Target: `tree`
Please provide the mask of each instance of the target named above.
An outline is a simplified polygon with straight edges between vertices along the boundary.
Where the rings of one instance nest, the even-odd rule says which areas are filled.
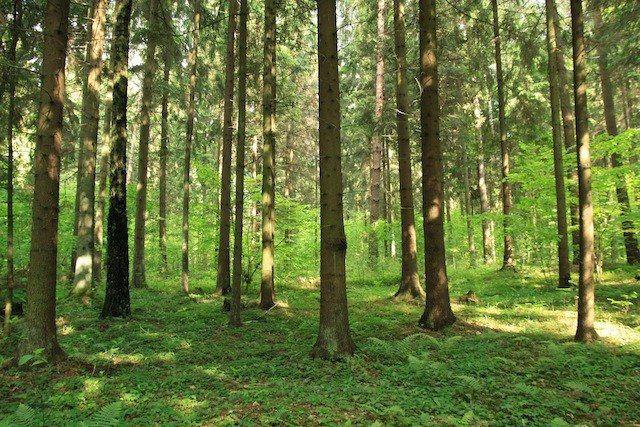
[[[561,123],[560,99],[557,62],[554,49],[556,37],[553,16],[554,9],[553,0],[546,0],[547,49],[548,55],[548,73],[552,128],[556,205],[558,241],[558,288],[570,288],[570,270],[567,217],[566,210],[566,196],[565,192],[563,155],[564,151],[562,141],[563,137]]]
[[[400,189],[402,241],[402,273],[401,284],[394,297],[409,296],[413,298],[424,298],[424,291],[420,285],[417,262],[417,249],[414,210],[411,159],[411,150],[408,125],[409,103],[407,92],[406,67],[405,10],[404,0],[394,0],[394,27],[395,51],[397,64],[396,73],[396,115],[398,146],[398,158]]]
[[[444,196],[442,179],[443,173],[442,152],[439,131],[439,107],[438,76],[436,52],[437,47],[436,32],[436,9],[435,0],[419,0],[420,53],[420,81],[421,93],[420,102],[421,112],[420,121],[421,125],[423,221],[425,250],[425,281],[426,301],[425,310],[419,322],[421,327],[434,330],[439,330],[455,322],[456,318],[451,310],[446,267],[443,214],[442,207]]]
[[[187,110],[187,117],[185,147],[183,182],[182,228],[183,243],[182,244],[182,289],[187,295],[189,292],[189,210],[191,178],[190,180],[191,151],[193,140],[193,135],[195,115],[195,104],[197,73],[198,59],[198,49],[201,11],[200,8],[200,0],[193,0],[192,45],[188,59],[190,72],[189,83],[189,98]]]
[[[275,224],[275,163],[276,121],[276,30],[277,0],[265,0],[264,52],[263,91],[263,160],[262,201],[262,259],[260,307],[266,311],[275,305],[274,282],[274,246]]]
[[[511,207],[511,187],[509,182],[510,158],[509,147],[507,137],[505,110],[505,101],[502,64],[501,44],[497,0],[492,0],[493,20],[496,70],[496,74],[499,114],[499,130],[501,154],[502,178],[502,191],[504,235],[504,248],[502,270],[514,269],[515,266],[513,240],[509,228],[509,218]]]
[[[60,175],[64,96],[65,90],[65,67],[68,37],[69,0],[48,0],[45,6],[43,28],[44,41],[43,46],[42,76],[38,112],[37,136],[34,157],[34,193],[32,207],[32,219],[29,275],[27,285],[26,335],[21,350],[21,354],[31,354],[38,349],[43,349],[43,353],[49,360],[56,361],[64,357],[64,353],[57,341],[56,320],[56,280]]]
[[[588,125],[586,51],[584,37],[584,18],[582,0],[571,0],[571,15],[574,74],[574,90],[577,148],[580,231],[580,260],[578,306],[578,322],[575,340],[585,342],[590,342],[598,338],[594,325],[595,321],[594,263],[594,234],[593,211],[591,191],[591,174],[590,139]]]
[[[493,225],[491,220],[485,217],[490,211],[489,191],[486,178],[486,166],[485,162],[484,149],[487,130],[491,125],[483,116],[479,95],[474,98],[474,106],[475,128],[479,143],[477,158],[477,183],[480,200],[480,210],[483,217],[482,221],[483,249],[483,258],[485,266],[495,261],[495,246],[492,231]]]
[[[475,241],[473,231],[472,205],[471,194],[470,173],[468,163],[467,144],[464,136],[461,137],[462,147],[462,156],[463,168],[462,172],[463,176],[464,194],[464,212],[466,221],[467,243],[471,267],[476,267],[476,254]]]
[[[240,326],[242,322],[240,317],[241,307],[241,292],[242,266],[244,198],[245,149],[246,133],[246,105],[247,91],[246,87],[247,73],[247,35],[248,5],[247,0],[240,0],[238,44],[238,121],[236,159],[235,219],[234,230],[234,244],[233,273],[231,287],[230,322],[231,326]]]
[[[102,310],[101,317],[125,317],[130,315],[128,236],[128,223],[126,203],[126,193],[127,161],[126,152],[127,140],[128,62],[132,0],[116,0],[115,9],[115,22],[111,54],[113,77],[113,102],[112,106],[113,122],[111,140],[110,163],[110,180],[109,207],[107,219],[107,283],[104,304]]]
[[[101,282],[102,273],[103,228],[105,204],[107,189],[107,177],[109,170],[110,144],[111,138],[112,110],[112,97],[108,95],[105,101],[104,128],[102,133],[103,138],[100,161],[100,169],[98,181],[98,191],[95,211],[94,228],[94,243],[93,266],[93,277],[95,282]],[[109,75],[109,80],[112,80]]]
[[[237,21],[237,0],[229,0],[225,81],[222,151],[222,164],[220,210],[220,229],[218,253],[216,290],[225,296],[230,290],[230,233],[231,211],[231,159],[233,139],[233,107],[235,60],[235,37]]]
[[[86,57],[88,68],[83,90],[81,144],[79,152],[78,189],[76,193],[77,203],[77,237],[75,255],[74,283],[72,293],[78,296],[85,296],[90,292],[93,278],[95,184],[97,145],[99,126],[100,89],[102,69],[102,58],[104,47],[107,0],[93,0],[91,12],[91,27]]]
[[[146,287],[145,261],[145,238],[147,194],[147,176],[151,119],[154,87],[154,78],[157,66],[155,56],[157,41],[157,37],[155,33],[158,29],[158,0],[149,0],[147,4],[148,8],[146,12],[148,16],[147,45],[142,88],[142,100],[140,116],[140,130],[138,168],[138,183],[136,191],[136,211],[134,237],[133,286],[137,288]]]
[[[171,53],[171,46],[168,44],[164,46],[163,59],[164,64],[163,77],[163,90],[161,102],[161,131],[159,161],[159,218],[158,222],[159,230],[159,247],[162,265],[162,272],[166,275],[168,271],[167,250],[167,160],[169,153],[169,130],[168,119],[169,113],[168,109],[169,101],[169,94],[168,87],[170,80],[172,62]],[[167,29],[170,30],[169,24],[166,24]]]

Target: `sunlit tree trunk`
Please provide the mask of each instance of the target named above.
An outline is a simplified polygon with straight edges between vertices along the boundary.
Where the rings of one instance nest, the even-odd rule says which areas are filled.
[[[420,51],[420,79],[421,95],[420,99],[421,113],[420,121],[421,125],[423,220],[425,248],[425,280],[426,302],[425,310],[419,322],[421,327],[433,330],[439,330],[455,322],[456,318],[451,310],[446,267],[443,215],[442,208],[444,195],[443,186],[443,168],[442,151],[439,130],[439,104],[438,75],[436,53],[437,48],[436,31],[436,0],[419,0]]]
[[[354,345],[350,334],[346,290],[345,261],[347,245],[343,217],[340,123],[340,94],[338,70],[337,32],[336,19],[336,0],[318,0],[318,46],[319,118],[320,198],[321,219],[320,292],[320,316],[318,337],[310,356],[328,359],[337,359],[354,354]]]
[[[111,55],[113,75],[113,104],[112,108],[113,120],[110,159],[110,192],[109,207],[107,219],[107,281],[105,298],[101,317],[126,317],[130,314],[128,238],[128,222],[126,202],[126,195],[127,159],[126,155],[127,143],[128,61],[130,34],[130,24],[133,0],[116,0],[115,11],[115,22]]]
[[[109,94],[105,102],[104,128],[102,133],[103,137],[99,167],[98,188],[95,212],[94,229],[93,279],[96,283],[100,283],[102,279],[102,267],[103,237],[104,239],[103,230],[104,220],[105,202],[107,191],[107,178],[109,170],[109,162],[111,134],[112,114],[112,98]],[[111,83],[109,87],[111,90]]]
[[[495,250],[494,241],[492,233],[492,221],[486,217],[490,212],[489,192],[486,179],[486,171],[484,150],[486,131],[491,125],[489,122],[483,123],[483,119],[480,99],[477,95],[474,99],[474,106],[475,128],[479,143],[477,159],[477,179],[478,190],[480,198],[480,211],[482,215],[483,255],[484,264],[487,265],[495,261]]]
[[[594,249],[594,234],[593,211],[591,191],[591,173],[590,140],[588,124],[587,99],[587,80],[586,51],[584,37],[584,18],[582,0],[571,0],[572,43],[573,47],[574,79],[574,90],[577,148],[580,226],[580,260],[578,310],[578,321],[575,339],[584,342],[589,342],[598,338],[595,328],[595,310],[594,267],[595,262]]]
[[[64,357],[64,353],[58,344],[56,326],[56,280],[61,149],[63,130],[63,111],[65,92],[65,66],[68,38],[69,0],[47,0],[44,11],[43,34],[43,49],[36,143],[34,157],[34,189],[32,207],[32,219],[29,274],[26,290],[27,307],[26,312],[26,333],[20,350],[22,354],[31,354],[38,349],[43,349],[44,356],[51,360],[58,360]]]

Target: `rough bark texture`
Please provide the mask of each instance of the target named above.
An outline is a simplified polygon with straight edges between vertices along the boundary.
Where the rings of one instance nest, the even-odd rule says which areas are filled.
[[[221,192],[220,205],[220,229],[217,266],[217,279],[216,290],[225,296],[230,290],[230,238],[231,216],[231,170],[233,135],[233,108],[235,61],[235,37],[237,22],[237,11],[238,7],[237,0],[230,0],[229,4],[225,80],[225,89],[223,122],[222,157]]]
[[[562,141],[563,136],[562,132],[558,75],[557,63],[554,48],[554,42],[556,36],[552,18],[554,9],[553,0],[546,0],[547,45],[548,59],[548,76],[550,91],[550,99],[554,161],[554,169],[556,200],[558,251],[558,288],[570,288],[570,270],[566,200],[563,159],[564,149]]]
[[[190,72],[189,85],[189,95],[187,117],[185,147],[183,182],[182,228],[183,241],[182,246],[182,271],[181,276],[183,292],[189,294],[189,214],[190,192],[190,175],[191,151],[193,140],[193,135],[195,115],[195,105],[198,53],[199,34],[201,13],[200,8],[200,0],[194,0],[194,9],[192,27],[192,45],[188,60]]]
[[[87,49],[86,57],[88,68],[83,90],[82,120],[81,135],[81,148],[79,153],[78,188],[76,193],[77,203],[77,238],[76,243],[73,294],[78,296],[88,294],[91,290],[93,278],[94,228],[95,184],[97,145],[99,126],[99,112],[102,65],[102,57],[104,48],[105,24],[107,0],[94,0],[91,12],[92,19],[91,24],[89,45]]]
[[[587,97],[587,79],[586,52],[584,36],[584,17],[582,5],[582,0],[570,0],[571,11],[574,77],[574,92],[577,147],[580,229],[580,261],[577,329],[575,339],[584,342],[589,342],[598,338],[595,328],[595,306],[594,271],[595,262],[594,249],[594,234],[593,211],[591,192],[591,173],[590,140],[588,124]]]
[[[477,159],[477,172],[478,190],[480,198],[480,211],[483,216],[482,223],[483,258],[485,266],[495,261],[495,250],[494,241],[492,233],[492,221],[486,217],[490,212],[489,192],[486,179],[486,173],[484,151],[484,144],[487,132],[491,124],[487,122],[485,124],[482,114],[480,99],[477,95],[474,99],[474,105],[475,127],[479,143]]]
[[[237,135],[236,166],[235,211],[233,273],[231,287],[230,322],[231,326],[241,326],[241,295],[243,240],[244,191],[246,124],[246,105],[247,91],[246,87],[247,67],[247,30],[248,8],[247,0],[240,0],[238,44],[238,125]]]
[[[147,45],[142,88],[142,99],[140,117],[140,133],[138,159],[138,179],[136,191],[136,212],[134,234],[133,286],[137,288],[146,287],[145,261],[145,236],[147,209],[147,188],[150,129],[154,87],[154,78],[157,66],[155,56],[157,44],[157,37],[155,33],[158,29],[158,0],[148,0],[146,9],[148,26],[147,39]]]
[[[509,218],[512,200],[511,193],[511,187],[509,182],[510,158],[509,145],[507,139],[504,86],[503,81],[501,46],[497,0],[492,0],[494,40],[495,50],[496,74],[498,99],[499,113],[499,131],[501,154],[502,180],[502,193],[504,236],[504,248],[502,270],[514,269],[515,265],[513,240],[509,230]]]
[[[169,115],[168,108],[169,94],[167,88],[170,80],[171,66],[171,53],[170,46],[165,46],[164,53],[164,65],[163,78],[164,88],[161,101],[161,136],[160,141],[159,164],[159,218],[158,222],[159,228],[159,247],[161,259],[161,270],[165,276],[168,272],[167,249],[167,165],[169,138],[168,115]]]
[[[59,188],[64,96],[65,92],[65,66],[68,38],[69,0],[48,0],[45,7],[43,31],[44,41],[43,46],[42,79],[39,99],[37,137],[34,158],[34,193],[32,207],[32,220],[29,276],[26,291],[27,306],[26,315],[26,333],[21,350],[21,354],[31,354],[34,350],[42,348],[45,356],[51,360],[57,360],[65,356],[57,341],[56,322],[56,292],[57,240],[59,208]]]
[[[132,0],[117,0],[115,6],[115,21],[113,41],[111,52],[113,75],[113,120],[110,159],[110,192],[109,207],[107,219],[107,279],[106,292],[101,317],[127,317],[130,313],[129,274],[128,239],[128,225],[126,201],[127,153],[127,140],[128,62],[130,31],[129,26],[131,18]]]
[[[276,127],[276,26],[277,0],[265,0],[264,54],[263,89],[263,158],[262,202],[262,262],[260,307],[266,310],[271,308],[275,305],[274,284],[274,245],[275,223],[275,159]]]
[[[328,359],[339,359],[353,354],[355,348],[350,334],[346,291],[345,260],[347,245],[343,217],[340,124],[340,92],[339,85],[336,16],[336,0],[318,0],[318,48],[319,108],[320,203],[321,217],[320,296],[320,317],[318,337],[310,356]]]
[[[93,266],[93,277],[95,282],[98,283],[102,281],[102,262],[103,240],[103,230],[105,202],[107,191],[107,179],[109,168],[110,140],[112,117],[112,100],[110,96],[105,101],[105,110],[102,149],[100,160],[97,198],[96,202],[94,226],[94,243]]]
[[[593,0],[593,12],[596,36],[596,47],[598,59],[598,66],[600,77],[602,100],[603,98],[605,122],[607,133],[612,136],[616,136],[618,132],[616,120],[615,107],[612,87],[608,69],[608,65],[607,52],[600,41],[602,37],[602,20],[599,1]],[[616,194],[618,203],[622,213],[622,225],[625,247],[627,263],[632,265],[640,263],[640,251],[634,229],[634,224],[628,217],[630,206],[629,198],[624,176],[620,176],[616,185]],[[616,168],[621,167],[621,161],[618,153],[613,153],[611,157],[611,167]]]
[[[401,297],[424,298],[424,292],[420,284],[417,263],[417,250],[414,209],[412,177],[411,152],[408,123],[409,103],[407,92],[406,59],[406,52],[405,9],[404,0],[394,0],[394,29],[395,49],[397,65],[396,74],[396,115],[398,146],[398,157],[400,190],[402,254],[402,271],[401,284],[394,297]]]
[[[426,302],[425,310],[419,322],[421,327],[437,331],[455,322],[456,318],[451,310],[446,267],[443,214],[442,207],[444,197],[442,152],[439,131],[439,106],[438,77],[436,53],[437,46],[436,35],[436,7],[435,0],[419,0],[420,47],[421,123],[423,219],[425,250],[425,280]]]

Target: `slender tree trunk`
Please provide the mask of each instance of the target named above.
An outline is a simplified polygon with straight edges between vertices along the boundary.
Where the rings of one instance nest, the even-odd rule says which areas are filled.
[[[113,121],[110,158],[110,192],[109,207],[107,219],[107,281],[105,298],[101,317],[125,317],[130,315],[129,272],[128,241],[128,222],[126,202],[126,196],[127,158],[126,154],[127,144],[128,61],[130,34],[129,26],[131,18],[132,0],[116,0],[115,11],[116,16],[111,54],[113,77]]]
[[[102,279],[102,263],[103,241],[103,230],[105,202],[107,191],[107,178],[109,170],[109,162],[111,134],[112,114],[112,100],[110,95],[105,101],[105,110],[102,149],[100,160],[100,168],[97,198],[95,211],[94,232],[93,276],[95,282],[100,283]],[[110,90],[112,85],[109,85]]]
[[[589,342],[599,338],[594,327],[595,321],[594,258],[594,234],[593,211],[591,192],[591,176],[590,139],[588,125],[587,98],[587,84],[586,51],[584,37],[584,18],[582,0],[571,0],[572,43],[573,47],[574,79],[574,91],[576,126],[579,193],[580,235],[580,260],[578,310],[578,321],[575,339],[584,342]]]
[[[498,7],[497,0],[492,0],[494,40],[495,48],[496,74],[499,111],[499,127],[501,154],[502,178],[502,192],[504,232],[504,249],[502,270],[507,270],[514,269],[515,265],[513,240],[509,230],[511,203],[512,199],[511,194],[511,186],[509,182],[510,159],[509,146],[507,139],[506,121],[505,112],[505,101],[502,65],[501,44],[499,29]]]
[[[475,127],[477,136],[479,143],[477,159],[477,170],[478,190],[480,198],[480,211],[483,217],[482,222],[483,248],[483,256],[484,264],[487,265],[495,261],[495,250],[492,232],[492,221],[485,217],[490,213],[489,193],[486,179],[486,175],[484,151],[484,144],[488,129],[491,125],[489,122],[483,123],[482,111],[481,106],[480,99],[477,95],[474,99],[474,105]]]
[[[274,245],[275,223],[275,155],[276,129],[275,125],[276,117],[276,26],[277,0],[265,0],[264,51],[263,98],[263,171],[262,194],[262,263],[260,308],[267,310],[275,306],[274,283]]]
[[[99,123],[100,90],[102,69],[102,56],[104,48],[105,25],[107,0],[94,0],[91,13],[92,17],[90,39],[86,57],[89,68],[84,82],[81,137],[81,148],[79,152],[78,189],[76,193],[78,218],[77,225],[76,256],[74,274],[74,282],[72,293],[77,296],[86,296],[90,293],[93,280],[94,226],[95,188],[95,172]]]
[[[629,129],[632,128],[632,110],[630,101],[629,96],[629,83],[630,82],[626,81],[621,84],[620,89],[621,97],[623,102],[624,112],[624,119],[625,129]]]
[[[243,240],[244,191],[246,124],[246,106],[247,90],[246,86],[247,68],[247,36],[248,0],[240,0],[238,43],[238,122],[236,160],[235,218],[234,231],[234,247],[233,272],[231,288],[230,322],[231,326],[241,326],[241,295]]]
[[[283,191],[283,196],[287,199],[293,198],[293,162],[294,158],[293,143],[293,138],[294,134],[293,125],[288,124],[285,140],[285,150],[286,154],[284,171],[285,175]],[[286,226],[284,230],[284,238],[286,243],[291,243],[293,231],[289,226]]]
[[[607,51],[602,45],[602,20],[599,1],[593,1],[594,20],[596,37],[596,48],[598,56],[598,67],[600,76],[601,90],[604,107],[604,113],[607,133],[612,136],[616,136],[618,132],[612,86],[607,66]],[[629,198],[624,176],[618,178],[616,185],[616,194],[622,215],[622,228],[625,246],[627,263],[631,265],[640,264],[640,250],[638,246],[638,242],[634,232],[634,225],[632,220],[628,217],[630,209],[630,205]],[[611,165],[614,169],[622,166],[619,154],[614,152],[611,156]]]
[[[462,136],[463,166],[464,199],[464,208],[466,221],[467,243],[469,254],[470,266],[475,267],[477,263],[476,256],[476,250],[473,229],[471,198],[471,186],[470,181],[471,181],[468,163],[466,140]]]
[[[396,72],[396,120],[397,126],[400,193],[402,240],[402,273],[401,284],[394,297],[424,298],[424,293],[419,280],[417,261],[417,249],[415,225],[413,193],[410,136],[408,123],[409,107],[409,101],[407,92],[406,59],[406,52],[405,7],[404,0],[394,0],[394,27],[395,49],[397,65]]]
[[[456,318],[451,310],[446,265],[442,204],[444,196],[443,185],[443,169],[442,152],[439,131],[439,103],[438,76],[436,52],[437,48],[436,31],[436,0],[419,0],[420,52],[421,119],[422,173],[423,218],[425,249],[425,277],[426,303],[425,310],[419,322],[421,327],[433,330],[439,330],[455,322]]]
[[[147,193],[149,146],[151,118],[154,90],[154,78],[157,66],[155,56],[157,44],[157,38],[155,33],[158,29],[158,0],[149,0],[147,14],[148,29],[147,44],[142,91],[142,103],[140,115],[140,132],[138,166],[138,182],[136,192],[136,211],[134,235],[133,287],[140,288],[146,287],[145,260],[145,235],[147,211]]]
[[[548,57],[548,76],[550,91],[550,98],[554,161],[554,167],[558,241],[558,288],[570,288],[570,270],[566,200],[564,177],[563,152],[561,119],[560,100],[557,63],[554,50],[554,43],[556,39],[555,28],[553,24],[553,0],[546,0],[547,45]]]
[[[343,216],[340,123],[340,92],[339,83],[336,15],[336,0],[318,0],[318,49],[319,109],[319,130],[321,237],[320,276],[320,317],[318,337],[310,356],[328,359],[339,359],[353,354],[355,348],[350,334],[347,302],[345,268],[345,260],[347,245],[344,227]]]
[[[183,293],[189,294],[189,214],[190,192],[190,174],[191,152],[193,140],[195,113],[195,103],[198,59],[198,48],[201,12],[200,7],[200,0],[193,1],[192,44],[191,51],[189,54],[189,66],[190,70],[188,104],[185,147],[183,183],[182,229],[183,240],[182,247],[182,271],[181,276]]]
[[[65,93],[65,66],[68,38],[69,0],[48,0],[45,7],[43,30],[44,39],[43,48],[42,76],[39,103],[37,137],[34,158],[34,193],[32,207],[32,220],[29,276],[26,291],[27,308],[26,313],[26,334],[21,350],[21,354],[31,354],[37,349],[44,349],[44,356],[51,360],[58,360],[64,357],[64,353],[58,344],[56,328],[56,288],[57,242],[59,206],[59,194],[64,97]]]
[[[6,74],[8,78],[9,99],[7,115],[7,277],[6,275],[7,289],[4,304],[4,333],[7,337],[10,333],[10,321],[12,312],[15,281],[14,270],[14,211],[13,202],[14,188],[13,181],[14,169],[13,136],[16,105],[15,107],[16,87],[18,76],[14,69],[9,68]],[[22,25],[22,0],[13,0],[13,6],[11,32],[11,39],[7,56],[7,60],[13,65],[16,65],[16,52],[19,35]]]
[[[160,160],[159,177],[159,247],[161,259],[161,270],[166,277],[168,271],[167,248],[167,160],[169,153],[168,148],[169,142],[168,109],[169,95],[168,86],[170,82],[171,64],[171,48],[167,44],[164,51],[163,93],[161,103],[161,132],[159,160]]]
[[[385,21],[386,7],[385,0],[377,0],[377,28],[376,61],[375,96],[374,119],[374,127],[371,139],[370,170],[370,221],[372,229],[369,239],[369,260],[372,267],[377,266],[378,255],[377,223],[380,219],[382,204],[381,180],[382,176],[382,158],[383,154],[381,137],[382,125],[382,117],[384,105],[384,53]]]

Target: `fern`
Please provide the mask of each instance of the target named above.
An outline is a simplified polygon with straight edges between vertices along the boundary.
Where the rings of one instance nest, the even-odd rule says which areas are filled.
[[[119,425],[123,422],[123,410],[121,402],[114,402],[107,405],[93,415],[93,416],[86,425],[88,427],[111,427]]]
[[[36,426],[36,411],[30,407],[24,404],[20,404],[16,410],[15,413],[1,420],[0,421],[0,427],[11,426],[25,427],[29,427]]]

